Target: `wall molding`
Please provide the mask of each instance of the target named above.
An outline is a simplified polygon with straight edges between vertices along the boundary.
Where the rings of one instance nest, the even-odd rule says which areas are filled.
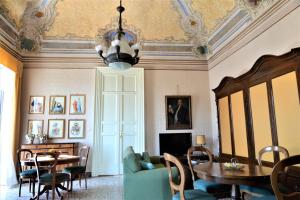
[[[260,35],[285,17],[300,6],[300,1],[280,0],[276,3],[248,26],[242,31],[232,39],[230,41],[230,37],[227,41],[224,41],[225,45],[217,51],[212,54],[208,59],[208,70],[212,70],[216,66],[252,41]]]

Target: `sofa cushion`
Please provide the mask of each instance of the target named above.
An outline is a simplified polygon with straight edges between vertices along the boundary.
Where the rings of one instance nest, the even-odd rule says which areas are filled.
[[[144,170],[148,170],[155,169],[155,167],[151,162],[141,161],[140,160],[141,168]]]
[[[141,165],[131,145],[124,150],[124,157],[123,161],[124,167],[124,173],[134,173],[141,170]]]
[[[151,162],[150,157],[148,152],[143,152],[142,156],[143,154],[143,159],[145,162],[149,162],[150,163]]]

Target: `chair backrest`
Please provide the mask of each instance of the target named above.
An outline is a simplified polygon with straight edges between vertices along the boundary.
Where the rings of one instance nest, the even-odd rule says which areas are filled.
[[[263,154],[267,153],[268,152],[275,152],[282,153],[284,155],[284,159],[285,158],[289,157],[289,153],[287,149],[283,147],[279,146],[268,146],[266,147],[265,147],[259,151],[258,156],[258,163],[261,167],[262,163],[262,158]],[[274,163],[275,165],[275,160]]]
[[[164,159],[165,159],[168,172],[169,176],[169,181],[172,194],[173,196],[178,190],[180,193],[180,200],[185,200],[184,193],[185,179],[185,175],[183,166],[179,160],[174,156],[170,154],[166,153],[164,153]],[[174,164],[177,168],[179,170],[180,182],[181,183],[177,184],[174,182],[171,168],[171,164]]]
[[[56,180],[55,181],[56,173],[56,169],[57,161],[59,154],[60,153],[54,152],[40,152],[35,154],[35,166],[37,170],[37,177],[38,181],[40,180],[41,170],[46,168],[47,169],[49,173],[53,174],[52,178],[53,176],[52,184],[55,184]],[[47,165],[46,167],[43,163],[41,166],[41,162],[38,161],[44,160],[42,161],[44,162],[45,157],[47,157]],[[40,158],[43,157],[43,159]]]
[[[209,159],[208,162],[212,163],[213,161],[213,157],[211,151],[206,148],[202,146],[193,146],[189,148],[187,153],[187,157],[188,163],[192,176],[193,181],[196,181],[195,176],[192,164],[192,156],[194,152],[205,152],[207,155]]]
[[[79,164],[80,166],[84,166],[86,168],[87,163],[88,159],[89,153],[90,148],[87,146],[83,146],[79,149],[79,153],[80,159]]]
[[[296,185],[296,190],[293,191],[289,193],[284,193],[280,190],[278,182],[279,184],[280,180],[280,176],[285,175],[287,176],[288,167],[290,167],[294,165],[300,164],[300,155],[296,155],[284,159],[280,161],[274,166],[271,177],[271,184],[274,192],[276,196],[277,200],[293,199],[300,199],[300,191],[297,190],[299,190]]]
[[[18,149],[17,152],[17,158],[19,169],[20,174],[23,170],[23,166],[21,164],[21,158],[28,158],[33,157],[33,154],[31,150],[27,149]]]

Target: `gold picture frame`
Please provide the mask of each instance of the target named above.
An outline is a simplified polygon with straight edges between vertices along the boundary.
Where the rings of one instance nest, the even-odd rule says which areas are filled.
[[[71,139],[80,139],[85,138],[86,121],[83,119],[69,119],[68,122],[68,138]]]
[[[64,115],[66,112],[66,96],[60,95],[51,95],[49,98],[49,114],[52,115]]]
[[[49,140],[50,139],[59,139],[64,138],[65,132],[65,119],[48,119],[48,132],[47,132]]]
[[[45,96],[30,96],[29,99],[29,109],[28,113],[31,114],[44,114],[45,108]]]
[[[69,114],[72,115],[85,115],[86,111],[86,95],[84,94],[72,94],[70,95],[69,106]]]

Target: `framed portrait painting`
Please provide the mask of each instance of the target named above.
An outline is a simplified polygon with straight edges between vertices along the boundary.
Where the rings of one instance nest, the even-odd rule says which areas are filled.
[[[30,96],[29,105],[29,114],[42,114],[44,113],[44,109],[45,97],[43,96]]]
[[[31,134],[35,135],[42,134],[43,132],[43,125],[44,121],[42,120],[28,120],[27,134]]]
[[[65,114],[66,100],[66,96],[50,96],[49,103],[49,114]]]
[[[85,120],[81,119],[71,119],[69,120],[68,131],[68,138],[76,139],[77,138],[84,138],[85,132]]]
[[[49,119],[48,122],[48,138],[54,139],[57,138],[64,138],[65,122],[65,120],[63,119]]]
[[[76,94],[78,95],[72,94],[70,96],[69,113],[72,115],[84,115],[85,113],[86,95],[82,95]]]
[[[191,104],[191,96],[167,96],[165,97],[166,117],[166,128],[167,130],[186,129],[192,129],[192,125]]]

